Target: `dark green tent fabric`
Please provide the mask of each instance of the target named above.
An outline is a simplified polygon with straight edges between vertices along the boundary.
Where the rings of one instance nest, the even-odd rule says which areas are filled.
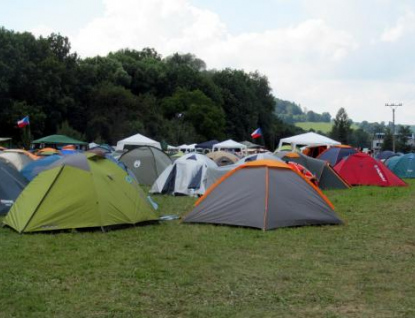
[[[55,145],[62,144],[84,145],[85,145],[89,143],[81,141],[66,136],[64,135],[49,135],[51,136],[44,137],[33,141],[32,143],[35,144],[39,144],[43,143],[46,144],[57,144]]]

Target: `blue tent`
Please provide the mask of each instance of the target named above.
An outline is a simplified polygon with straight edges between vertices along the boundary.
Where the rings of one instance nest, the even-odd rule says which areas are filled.
[[[387,167],[394,173],[401,178],[415,178],[415,155],[414,153],[411,153],[400,156],[396,156],[388,159],[386,162]]]
[[[338,147],[334,146],[329,148],[320,154],[317,158],[318,159],[327,161],[333,167],[343,159],[343,158],[358,152],[357,150],[351,147],[346,147],[342,146]]]
[[[18,196],[28,183],[28,181],[14,168],[5,163],[4,161],[0,160],[0,214],[6,214],[9,210]]]
[[[195,145],[195,148],[198,149],[198,148],[201,149],[209,149],[211,150],[213,146],[214,145],[220,142],[217,140],[211,140],[209,141],[208,141]]]
[[[34,179],[39,173],[46,169],[46,167],[58,160],[62,158],[62,156],[58,155],[54,154],[56,155],[46,156],[41,158],[37,160],[31,162],[24,167],[21,171],[22,175],[28,180],[30,181]]]
[[[386,160],[390,158],[395,156],[399,156],[400,155],[392,151],[386,150],[387,151],[383,151],[379,153],[376,157],[376,159],[381,160]]]

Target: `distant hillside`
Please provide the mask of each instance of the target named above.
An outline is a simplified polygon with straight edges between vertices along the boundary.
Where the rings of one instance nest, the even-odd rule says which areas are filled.
[[[295,104],[295,103],[275,98],[275,114],[282,120],[287,123],[292,124],[300,122],[313,122],[317,123],[322,122],[330,123],[331,119],[331,115],[327,112],[323,112],[322,114],[316,113],[312,111],[305,108],[303,110],[300,105]]]
[[[330,123],[326,122],[298,122],[294,124],[296,125],[295,126],[299,127],[307,131],[310,131],[308,130],[312,129],[317,132],[318,131],[320,131],[324,133],[328,133],[331,131],[333,123],[331,121]],[[353,129],[358,129],[359,127],[355,124],[353,123],[351,127]]]

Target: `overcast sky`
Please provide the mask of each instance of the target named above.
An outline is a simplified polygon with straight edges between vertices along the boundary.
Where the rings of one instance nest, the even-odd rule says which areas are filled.
[[[145,47],[153,47],[164,56],[177,52],[194,54],[206,62],[209,69],[238,68],[248,72],[256,70],[268,77],[275,96],[282,99],[292,101],[318,113],[328,112],[334,117],[340,107],[344,107],[354,121],[392,121],[392,110],[385,103],[404,103],[396,112],[396,123],[415,125],[415,4],[414,0],[194,0],[18,0],[9,1],[1,0],[0,23],[7,29],[32,32],[36,35],[49,35],[52,31],[69,37],[74,51],[84,57],[100,55],[123,48],[140,50]]]

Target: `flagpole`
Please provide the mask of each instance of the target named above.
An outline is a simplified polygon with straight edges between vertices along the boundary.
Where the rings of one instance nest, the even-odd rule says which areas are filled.
[[[25,127],[29,127],[27,128],[28,140],[28,146],[27,150],[30,150],[31,148],[31,143],[32,139],[31,134],[31,127],[30,127],[31,125],[29,124]]]

